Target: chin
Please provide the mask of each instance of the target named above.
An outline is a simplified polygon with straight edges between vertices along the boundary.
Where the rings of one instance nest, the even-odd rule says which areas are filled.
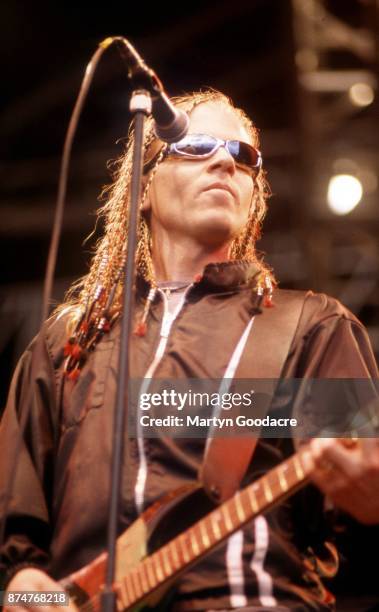
[[[196,233],[201,242],[209,246],[218,247],[231,242],[237,234],[238,235],[242,228],[238,227],[232,222],[227,214],[221,214],[207,216],[207,219],[197,226]]]

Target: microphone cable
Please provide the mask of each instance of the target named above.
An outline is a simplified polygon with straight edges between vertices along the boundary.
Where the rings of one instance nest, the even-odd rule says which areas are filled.
[[[12,485],[15,472],[16,459],[20,453],[31,408],[33,384],[40,358],[42,354],[44,341],[42,330],[45,322],[48,318],[59,244],[62,231],[63,217],[67,188],[68,173],[73,141],[84,104],[98,64],[104,52],[115,42],[125,43],[126,39],[119,36],[106,38],[102,41],[88,63],[71,116],[65,138],[60,169],[57,194],[51,239],[48,254],[44,279],[41,312],[40,328],[37,336],[34,350],[31,356],[31,362],[28,386],[24,395],[25,399],[20,398],[20,405],[24,404],[24,410],[20,410],[19,423],[19,436],[12,448],[12,454],[9,462],[10,468],[4,479],[4,491],[2,508],[0,507],[0,548],[4,542],[7,517],[12,495]],[[16,408],[16,417],[19,415]]]

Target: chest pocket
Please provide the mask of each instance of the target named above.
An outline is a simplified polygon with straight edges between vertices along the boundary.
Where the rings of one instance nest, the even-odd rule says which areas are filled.
[[[90,411],[94,409],[99,409],[105,404],[113,406],[115,399],[115,386],[117,366],[117,357],[118,353],[115,349],[115,339],[108,337],[103,338],[89,358],[76,382],[66,380],[63,393],[62,420],[62,426],[63,430],[80,423],[84,420]]]

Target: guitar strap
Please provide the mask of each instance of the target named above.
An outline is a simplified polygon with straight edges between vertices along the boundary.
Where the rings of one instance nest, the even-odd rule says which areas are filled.
[[[254,414],[255,418],[263,418],[268,413],[279,378],[291,346],[303,307],[306,292],[283,290],[277,290],[274,294],[274,308],[263,308],[262,314],[256,315],[240,361],[235,374],[236,379],[265,379],[271,386],[270,393],[265,395],[266,399],[265,403],[260,402],[259,414]],[[229,498],[237,491],[251,461],[257,444],[259,432],[256,430],[255,436],[214,437],[210,439],[205,451],[202,465],[199,471],[199,479],[207,493],[215,502],[220,503]]]

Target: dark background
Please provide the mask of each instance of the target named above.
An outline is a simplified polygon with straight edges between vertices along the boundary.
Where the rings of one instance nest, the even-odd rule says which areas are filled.
[[[283,287],[308,288],[329,293],[342,300],[367,326],[375,351],[379,356],[379,241],[378,143],[379,107],[377,95],[369,106],[355,107],[347,96],[351,84],[369,81],[377,94],[379,12],[377,0],[225,0],[170,4],[154,3],[106,2],[96,8],[93,3],[4,0],[1,5],[1,61],[2,99],[0,153],[1,191],[0,248],[0,361],[1,369],[0,400],[3,405],[10,375],[17,358],[38,327],[40,296],[53,215],[61,151],[68,122],[86,66],[99,41],[110,35],[125,35],[158,74],[170,96],[210,85],[227,93],[250,114],[260,128],[264,161],[273,191],[263,239],[259,243]],[[122,144],[117,142],[127,134],[129,85],[122,60],[114,49],[107,50],[97,71],[78,128],[70,170],[66,212],[56,274],[55,300],[59,301],[72,280],[85,272],[94,240],[82,247],[83,239],[92,231],[100,190],[110,180],[105,163],[121,154]],[[359,177],[365,189],[361,203],[347,216],[336,216],[327,209],[326,194],[328,181],[333,172],[347,170]],[[360,588],[363,594],[371,583],[362,564],[342,583],[342,590]]]

